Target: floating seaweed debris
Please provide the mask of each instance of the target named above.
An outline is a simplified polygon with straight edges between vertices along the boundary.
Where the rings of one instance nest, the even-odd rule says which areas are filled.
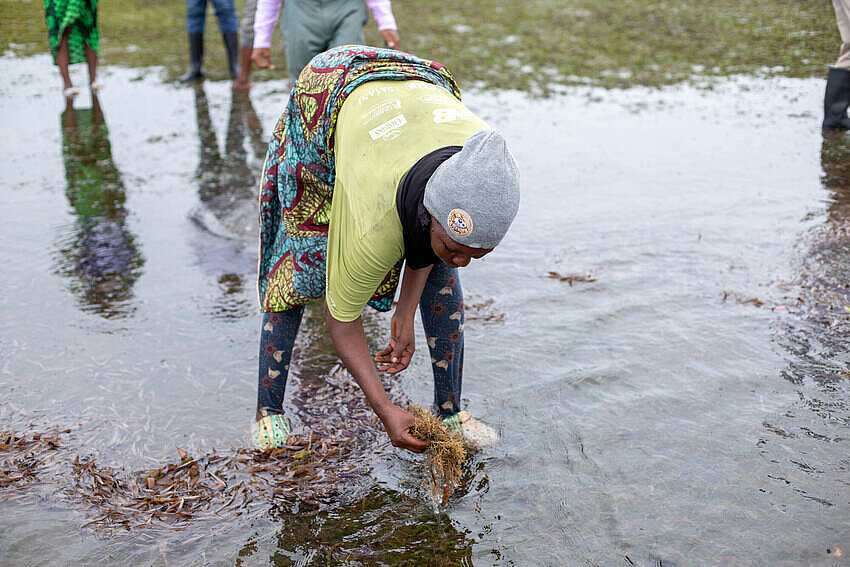
[[[494,299],[491,298],[484,301],[476,303],[471,303],[466,305],[465,321],[468,323],[476,322],[483,323],[499,323],[504,321],[506,317],[506,313],[497,311],[494,305]]]
[[[418,439],[429,441],[425,462],[430,476],[430,488],[433,495],[438,498],[442,497],[442,505],[446,505],[449,497],[460,481],[462,473],[461,468],[466,459],[467,454],[462,436],[459,432],[451,430],[429,410],[425,410],[417,404],[409,404],[407,409],[418,421],[410,430],[411,435]]]
[[[73,440],[82,434],[73,428],[62,431],[55,427],[18,418],[0,431],[0,502],[19,502],[27,505],[48,499],[58,507],[78,514],[80,528],[107,539],[113,547],[154,544],[169,552],[189,549],[217,536],[223,523],[241,517],[250,521],[262,519],[271,509],[276,517],[302,519],[333,511],[359,501],[374,486],[369,476],[374,459],[387,455],[388,442],[356,385],[343,370],[324,371],[321,379],[305,379],[299,375],[300,396],[293,397],[293,414],[298,416],[299,433],[289,437],[287,446],[267,451],[232,446],[206,450],[182,446],[166,457],[134,459],[132,466],[103,451],[89,448],[100,443],[72,443],[61,433],[70,433]],[[467,490],[470,481],[458,467],[451,469],[440,463],[430,467],[436,495],[446,501],[451,494]]]
[[[756,307],[761,307],[764,303],[756,297],[752,297],[754,298],[744,299],[739,299],[735,300],[739,303],[746,304],[751,304]]]
[[[765,304],[757,297],[747,298],[736,293],[730,292],[726,290],[722,290],[722,302],[725,302],[730,296],[734,298],[736,302],[740,304],[750,304],[756,307],[760,307]]]
[[[554,271],[549,271],[547,276],[551,279],[556,279],[563,282],[567,282],[572,287],[574,283],[591,283],[596,281],[596,279],[588,274],[587,275],[577,274],[563,275]]]
[[[290,436],[287,446],[268,451],[232,447],[221,454],[214,451],[198,458],[177,447],[177,460],[166,462],[153,469],[131,471],[102,464],[96,456],[79,454],[74,448],[60,440],[60,435],[72,432],[56,428],[42,431],[0,431],[0,501],[16,500],[40,488],[44,498],[52,495],[69,507],[88,512],[89,517],[80,525],[100,532],[115,533],[116,529],[135,533],[139,529],[181,530],[190,522],[219,522],[223,514],[239,515],[255,501],[273,502],[277,508],[320,509],[338,503],[342,486],[368,469],[358,455],[368,453],[355,439],[323,430]]]
[[[312,435],[290,437],[287,446],[271,450],[237,449],[230,455],[209,454],[196,459],[177,447],[180,460],[156,469],[129,473],[96,464],[96,459],[75,457],[72,466],[76,482],[66,492],[67,496],[94,505],[98,511],[98,517],[84,525],[136,527],[158,523],[172,524],[190,519],[197,520],[212,519],[224,510],[243,508],[260,493],[281,504],[297,504],[302,507],[314,506],[337,491],[339,481],[356,467],[339,463],[351,453],[347,441],[330,439]]]
[[[46,432],[18,433],[14,431],[4,432],[0,430],[0,475],[0,489],[6,487],[39,479],[38,473],[44,461],[45,455],[55,451],[60,448],[59,435],[70,432],[70,430],[60,430],[55,429]]]

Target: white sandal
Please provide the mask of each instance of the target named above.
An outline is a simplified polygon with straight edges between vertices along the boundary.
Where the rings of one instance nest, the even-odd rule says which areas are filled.
[[[472,416],[467,411],[461,411],[451,416],[447,417],[442,420],[450,429],[454,429],[460,432],[463,436],[467,444],[475,448],[480,449],[493,445],[499,438],[497,431],[493,428]]]
[[[103,88],[103,85],[100,84],[95,82],[90,83],[90,88],[92,93],[96,93],[100,92]]]
[[[77,96],[80,92],[79,88],[75,87],[70,87],[65,89],[64,89],[63,93],[66,98],[73,98]]]

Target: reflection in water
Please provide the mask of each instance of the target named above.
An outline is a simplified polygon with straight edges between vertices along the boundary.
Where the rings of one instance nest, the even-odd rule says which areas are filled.
[[[136,245],[135,238],[126,226],[127,217],[125,188],[120,174],[113,161],[106,123],[97,97],[93,95],[91,109],[74,109],[72,99],[68,99],[66,107],[61,116],[63,143],[63,156],[67,183],[66,194],[76,217],[76,226],[70,239],[59,246],[59,271],[72,279],[71,289],[83,304],[83,309],[93,311],[106,318],[126,315],[132,311],[133,286],[140,274],[144,261]]]
[[[247,297],[244,279],[256,270],[255,250],[258,182],[265,151],[261,125],[246,91],[233,91],[223,152],[220,148],[211,117],[209,105],[203,85],[195,85],[195,103],[200,150],[200,157],[196,175],[201,206],[192,212],[191,218],[207,235],[194,243],[197,255],[204,269],[218,284],[220,295],[214,301],[212,315],[217,318],[232,319],[252,315],[255,311],[253,300]]]
[[[826,132],[824,136],[821,151],[821,163],[823,170],[822,180],[824,187],[832,193],[832,201],[828,210],[830,222],[846,225],[850,217],[850,175],[850,135],[843,132]],[[846,233],[846,226],[842,226],[842,231]]]
[[[209,105],[203,86],[198,84],[195,89],[195,96],[197,123],[200,142],[200,159],[196,176],[199,182],[199,196],[204,206],[226,225],[230,222],[234,203],[250,199],[255,193],[259,178],[256,170],[247,163],[248,154],[244,142],[262,138],[262,131],[247,92],[235,91],[232,99],[225,142],[224,153],[220,150],[210,114]]]
[[[763,453],[773,465],[768,477],[802,497],[828,507],[844,504],[841,494],[846,488],[844,481],[850,468],[847,458],[846,417],[850,412],[850,390],[847,352],[850,347],[850,327],[848,313],[850,309],[850,136],[839,133],[825,133],[821,149],[822,183],[830,194],[824,222],[813,229],[804,239],[805,251],[798,290],[793,305],[801,318],[787,319],[780,332],[784,346],[790,355],[783,377],[796,385],[799,401],[782,414],[764,422],[765,431],[758,443]]]
[[[830,341],[837,340],[843,342],[844,334],[838,327],[842,327],[847,313],[843,306],[850,304],[850,223],[850,136],[840,132],[825,134],[821,148],[822,182],[824,187],[830,194],[824,223],[814,229],[807,242],[808,248],[804,262],[801,279],[806,291],[807,317],[811,322],[826,326],[832,330],[820,339]]]
[[[374,486],[367,496],[351,504],[325,511],[313,512],[305,509],[293,514],[280,511],[271,513],[283,526],[277,535],[277,552],[268,558],[268,564],[284,566],[293,565],[310,566],[317,565],[398,565],[413,566],[472,565],[472,546],[474,542],[469,533],[458,531],[446,513],[436,513],[424,507],[422,503],[401,493]],[[254,563],[249,559],[257,552],[255,543],[249,542],[242,550],[237,565]]]

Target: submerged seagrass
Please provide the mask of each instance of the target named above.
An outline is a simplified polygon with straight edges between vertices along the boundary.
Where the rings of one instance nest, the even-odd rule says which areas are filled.
[[[429,410],[425,410],[417,404],[410,404],[407,409],[417,420],[416,424],[410,428],[410,432],[415,438],[429,441],[425,462],[430,474],[430,488],[435,497],[442,497],[442,504],[445,505],[461,477],[461,465],[465,462],[467,454],[462,435],[457,431],[451,430]]]

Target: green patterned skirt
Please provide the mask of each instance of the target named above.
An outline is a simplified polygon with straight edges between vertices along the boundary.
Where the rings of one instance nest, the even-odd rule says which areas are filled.
[[[44,0],[46,23],[48,31],[51,51],[55,62],[60,42],[67,29],[68,35],[70,60],[71,64],[85,62],[85,45],[89,46],[97,54],[99,41],[99,31],[97,25],[97,0]]]

